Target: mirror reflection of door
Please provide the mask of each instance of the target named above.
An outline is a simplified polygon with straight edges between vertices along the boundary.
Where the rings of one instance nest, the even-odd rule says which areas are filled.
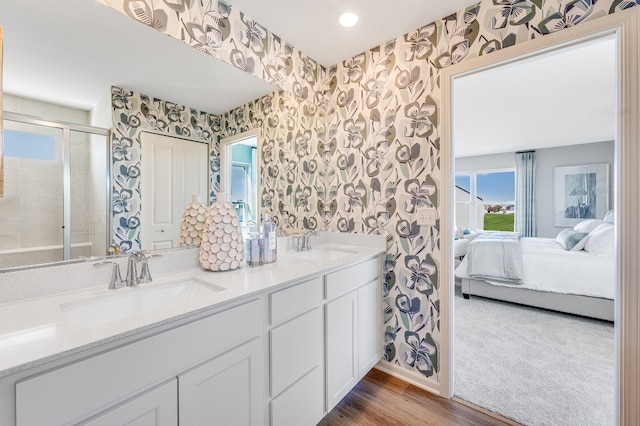
[[[229,193],[229,199],[237,208],[242,227],[246,231],[257,226],[259,221],[258,192],[259,173],[258,168],[258,138],[256,133],[246,133],[222,141],[221,146],[221,185],[222,191]]]
[[[209,148],[207,144],[153,133],[142,133],[141,180],[142,201],[141,242],[142,249],[165,249],[179,246],[179,234],[182,215],[186,206],[192,202],[192,196],[197,195],[203,203],[208,204],[208,192]]]

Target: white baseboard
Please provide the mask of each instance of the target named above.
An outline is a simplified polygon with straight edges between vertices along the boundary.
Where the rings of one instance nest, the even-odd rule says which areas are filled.
[[[440,388],[440,384],[434,380],[432,380],[413,372],[398,366],[385,361],[380,361],[373,367],[385,373],[404,381],[438,396],[441,396]]]

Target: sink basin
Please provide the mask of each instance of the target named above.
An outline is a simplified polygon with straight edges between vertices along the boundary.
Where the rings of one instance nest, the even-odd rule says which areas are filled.
[[[226,289],[196,278],[190,278],[184,280],[138,287],[119,289],[102,296],[77,301],[59,305],[66,320],[72,328],[86,329],[100,326],[122,320],[140,318],[151,313],[167,309],[192,300],[198,300],[212,293],[225,290]]]
[[[309,251],[302,252],[298,252],[292,255],[292,257],[302,259],[316,261],[320,261],[335,260],[357,253],[354,251],[344,249],[328,248],[319,248],[317,249],[312,249]]]

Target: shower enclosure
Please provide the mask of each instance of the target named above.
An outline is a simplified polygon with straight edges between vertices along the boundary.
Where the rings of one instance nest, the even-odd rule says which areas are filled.
[[[4,112],[4,195],[0,199],[0,268],[21,266],[105,255],[111,240],[110,226],[110,171],[108,131],[97,127],[47,120],[16,113]]]

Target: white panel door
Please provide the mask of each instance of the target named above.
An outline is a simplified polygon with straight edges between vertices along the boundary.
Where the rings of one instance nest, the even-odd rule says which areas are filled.
[[[142,147],[141,166],[142,216],[141,231],[142,249],[172,248],[178,245],[181,217],[187,204],[191,203],[192,195],[199,195],[203,202],[208,201],[208,178],[209,162],[208,145],[201,143],[150,133],[142,133],[141,139]]]
[[[145,393],[87,422],[81,425],[89,426],[177,426],[178,422],[178,407],[177,400],[178,396],[177,385],[177,379],[173,380],[159,387]]]
[[[355,385],[358,381],[358,320],[357,291],[354,291],[326,304],[326,381],[327,403],[326,412],[330,411]]]
[[[262,339],[256,339],[208,362],[178,377],[179,385],[179,424],[193,426],[208,425],[258,426],[264,424],[263,387],[264,379],[263,352]]]

